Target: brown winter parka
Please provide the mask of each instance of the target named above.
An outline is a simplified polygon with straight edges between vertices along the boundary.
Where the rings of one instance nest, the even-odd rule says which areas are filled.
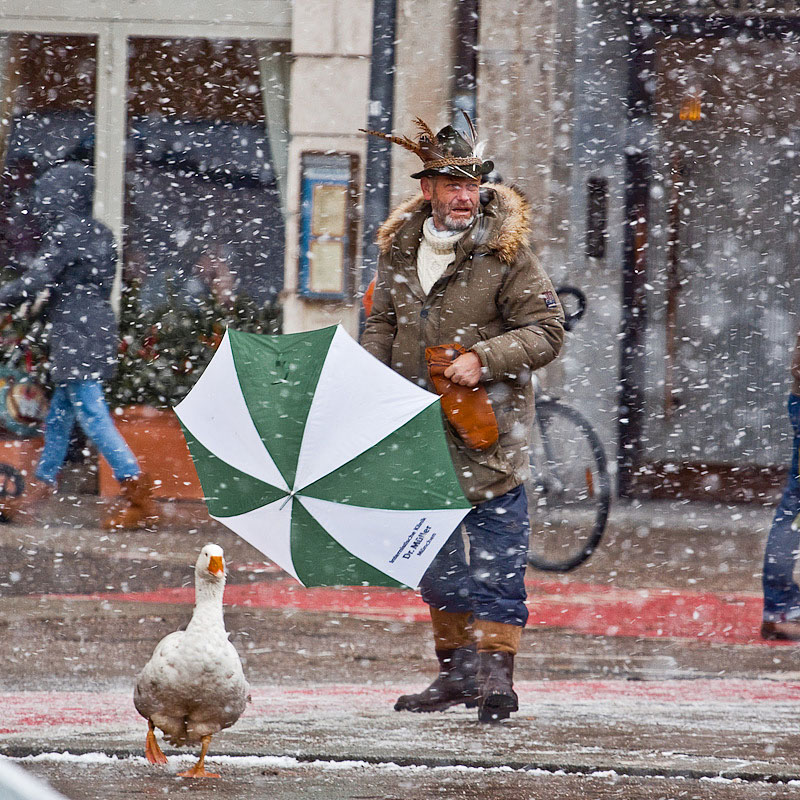
[[[563,312],[549,279],[529,246],[531,208],[523,196],[511,187],[488,184],[482,187],[480,213],[468,233],[456,245],[455,258],[426,297],[417,275],[416,258],[425,219],[431,214],[431,206],[420,194],[395,209],[378,231],[380,254],[372,308],[360,341],[366,350],[406,378],[432,391],[425,362],[425,347],[456,342],[478,354],[484,368],[483,381],[498,421],[499,441],[485,451],[469,450],[444,419],[451,456],[466,497],[476,504],[509,491],[524,482],[529,474],[528,445],[535,410],[530,371],[545,366],[557,356],[564,338]]]

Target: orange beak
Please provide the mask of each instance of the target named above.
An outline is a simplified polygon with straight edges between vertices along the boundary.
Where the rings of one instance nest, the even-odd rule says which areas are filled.
[[[225,571],[223,557],[221,556],[211,556],[209,559],[208,571],[213,574],[224,574]]]

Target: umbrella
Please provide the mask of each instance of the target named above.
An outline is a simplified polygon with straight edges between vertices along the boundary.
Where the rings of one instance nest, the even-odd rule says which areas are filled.
[[[432,559],[469,510],[450,459],[437,396],[413,384],[371,356],[338,325],[310,332],[281,335],[257,335],[229,329],[197,383],[176,409],[201,482],[210,513],[306,586],[353,585],[416,586]]]

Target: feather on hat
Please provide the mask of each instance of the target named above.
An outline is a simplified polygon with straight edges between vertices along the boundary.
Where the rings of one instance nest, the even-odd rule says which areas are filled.
[[[469,128],[467,139],[451,125],[447,125],[435,134],[429,126],[419,117],[414,118],[414,122],[418,129],[416,140],[375,131],[363,129],[359,130],[370,135],[386,139],[416,154],[423,161],[423,169],[411,175],[415,179],[437,175],[448,175],[458,177],[477,178],[491,171],[495,167],[491,160],[483,161],[480,155],[482,144],[478,142],[476,129],[470,117],[462,111]]]

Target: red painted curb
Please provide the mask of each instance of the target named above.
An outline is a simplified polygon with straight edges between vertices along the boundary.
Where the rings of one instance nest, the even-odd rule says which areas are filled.
[[[529,581],[529,628],[561,628],[588,635],[689,639],[712,643],[760,645],[778,645],[791,643],[763,641],[759,636],[762,602],[760,596],[751,594],[696,592],[663,588],[633,590],[604,585],[550,581]],[[332,612],[373,619],[391,619],[412,622],[429,620],[428,609],[415,591],[377,587],[305,588],[288,578],[265,582],[228,585],[225,591],[225,603],[230,606],[299,610],[306,612]],[[194,603],[194,588],[184,587],[134,593],[101,593],[89,595],[48,595],[52,596],[124,602],[165,603]]]

